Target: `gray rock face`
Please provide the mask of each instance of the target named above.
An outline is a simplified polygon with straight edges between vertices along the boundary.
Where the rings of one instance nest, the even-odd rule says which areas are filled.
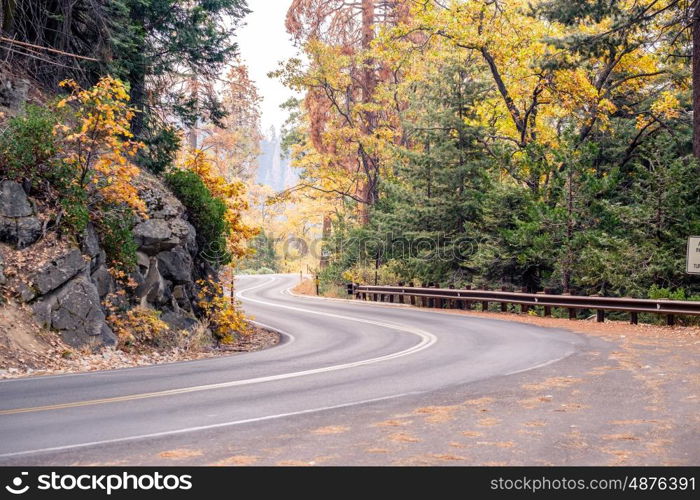
[[[189,223],[182,219],[177,218],[172,220],[154,219],[150,219],[142,222],[135,227],[133,231],[139,251],[149,256],[154,256],[161,252],[169,251],[177,246],[181,246],[188,249],[189,252],[196,251],[196,234],[194,228]]]
[[[160,271],[163,277],[179,285],[192,282],[192,275],[193,261],[191,255],[183,247],[177,246],[170,251],[158,253],[157,257]]]
[[[172,295],[175,302],[173,308],[177,310],[178,308],[188,312],[192,312],[192,305],[190,299],[189,294],[185,286],[181,285],[175,285],[173,289]],[[174,306],[177,305],[177,307]]]
[[[78,274],[86,269],[87,265],[86,261],[80,251],[76,248],[49,263],[32,277],[34,287],[40,295],[44,295],[51,291],[56,289]]]
[[[46,326],[57,330],[65,342],[76,347],[87,345],[96,345],[104,343],[104,338],[115,337],[105,322],[105,316],[101,308],[100,297],[94,284],[84,275],[80,275],[59,289],[43,297],[34,307],[35,316]]]
[[[155,305],[163,304],[166,300],[166,283],[159,271],[158,261],[155,257],[151,257],[150,259],[148,272],[144,279],[143,283],[138,286],[136,290],[136,294],[143,304],[144,301]]]
[[[109,272],[106,266],[102,265],[91,274],[91,281],[96,286],[100,299],[104,299],[107,295],[116,291],[116,287],[115,280]]]
[[[19,249],[25,248],[35,242],[41,236],[42,230],[41,220],[34,216],[34,210],[22,186],[16,182],[7,180],[0,183],[0,241],[14,245]]]
[[[194,330],[198,326],[198,322],[190,316],[180,312],[166,312],[161,316],[161,320],[165,322],[172,330],[182,331],[183,330]]]
[[[4,261],[2,257],[2,255],[0,255],[0,285],[4,285],[8,282],[4,274]]]
[[[160,252],[170,250],[179,244],[179,238],[173,235],[173,231],[169,222],[161,219],[149,219],[139,224],[134,228],[133,232],[140,251],[150,256],[155,255]]]
[[[99,256],[101,250],[97,233],[95,226],[91,223],[89,223],[86,228],[83,239],[81,247],[82,252],[87,255],[91,258],[95,258]]]
[[[106,323],[104,323],[101,330],[101,335],[102,343],[107,346],[114,346],[117,344],[118,340],[117,336],[113,332]]]
[[[0,215],[7,217],[27,217],[33,215],[33,209],[23,188],[19,183],[7,180],[0,183]]]

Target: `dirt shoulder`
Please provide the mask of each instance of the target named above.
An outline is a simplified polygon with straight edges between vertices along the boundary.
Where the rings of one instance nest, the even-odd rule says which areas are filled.
[[[358,425],[358,419],[319,420],[308,437],[309,449],[320,449],[317,440],[333,446],[324,450],[330,464],[347,463],[413,465],[700,465],[700,327],[666,326],[645,324],[633,325],[620,321],[570,320],[509,313],[451,310],[439,310],[443,313],[526,323],[544,327],[570,330],[584,336],[588,346],[563,361],[524,373],[454,388],[423,398],[396,402],[393,414],[365,425]],[[285,459],[310,464],[320,457],[307,455],[301,444],[295,453],[287,451]],[[322,429],[336,429],[321,438]],[[269,463],[269,456],[257,463]],[[303,286],[294,291],[303,294]]]
[[[168,348],[160,348],[141,346],[137,349],[127,351],[111,348],[102,348],[96,352],[88,348],[77,349],[64,343],[58,335],[40,327],[35,321],[30,311],[25,307],[9,304],[0,306],[0,379],[94,371],[160,364],[207,358],[266,349],[279,343],[280,337],[278,333],[255,326],[251,326],[250,334],[240,336],[234,343],[223,346],[215,347],[204,345],[190,347],[186,349],[176,347]]]

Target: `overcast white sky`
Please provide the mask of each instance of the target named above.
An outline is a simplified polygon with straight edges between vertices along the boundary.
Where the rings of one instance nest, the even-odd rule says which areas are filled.
[[[294,94],[277,80],[268,78],[266,74],[278,67],[278,62],[297,55],[297,51],[290,40],[284,26],[285,14],[292,0],[248,0],[248,5],[252,13],[245,18],[246,25],[239,30],[237,38],[242,58],[249,68],[251,79],[254,80],[264,100],[261,106],[262,110],[262,126],[265,134],[272,124],[278,131],[286,118],[286,113],[279,109],[279,106]]]

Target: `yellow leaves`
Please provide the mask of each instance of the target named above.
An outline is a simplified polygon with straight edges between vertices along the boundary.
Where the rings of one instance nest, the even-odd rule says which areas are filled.
[[[670,120],[680,117],[680,102],[673,92],[669,91],[664,91],[659,96],[651,105],[649,114],[639,114],[636,119],[636,128],[640,130],[646,127],[656,119]]]
[[[668,119],[673,119],[681,115],[679,109],[680,107],[680,103],[677,97],[670,91],[663,91],[659,97],[651,106],[651,111],[656,115]]]
[[[71,94],[57,104],[58,109],[71,105],[75,122],[71,125],[61,124],[54,129],[54,134],[61,135],[66,148],[63,160],[66,164],[76,169],[84,187],[93,186],[98,194],[107,202],[119,204],[124,203],[143,215],[146,209],[145,203],[140,199],[132,181],[140,171],[130,160],[139,150],[142,144],[131,140],[130,121],[136,111],[128,106],[129,97],[125,84],[118,80],[108,76],[102,78],[96,85],[89,89],[83,89],[75,82],[71,80],[62,81],[59,85],[70,90]]]
[[[222,286],[218,282],[200,280],[196,283],[201,287],[198,296],[198,305],[204,312],[205,319],[209,322],[213,332],[219,341],[225,344],[235,341],[235,334],[247,334],[249,331],[249,326],[242,311],[236,305],[230,297],[225,296]]]

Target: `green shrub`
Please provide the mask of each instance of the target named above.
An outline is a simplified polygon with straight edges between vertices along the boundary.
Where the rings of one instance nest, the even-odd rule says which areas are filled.
[[[51,177],[54,173],[52,164],[57,153],[58,149],[53,131],[58,122],[56,115],[47,109],[32,105],[27,105],[23,113],[10,119],[7,127],[0,135],[0,177],[14,179],[28,179],[33,181],[43,178]]]
[[[177,197],[185,206],[189,212],[190,220],[197,232],[197,241],[200,251],[200,255],[214,265],[225,265],[231,261],[231,256],[227,249],[227,238],[230,228],[225,218],[227,208],[224,201],[213,196],[200,177],[195,172],[184,170],[176,170],[168,173],[165,177],[167,183]]]
[[[119,207],[111,207],[111,210],[107,210],[102,218],[98,223],[98,232],[100,235],[101,244],[106,254],[110,266],[118,270],[126,275],[135,269],[137,261],[136,257],[137,245],[134,238],[132,230],[134,225],[134,216],[130,209]]]

